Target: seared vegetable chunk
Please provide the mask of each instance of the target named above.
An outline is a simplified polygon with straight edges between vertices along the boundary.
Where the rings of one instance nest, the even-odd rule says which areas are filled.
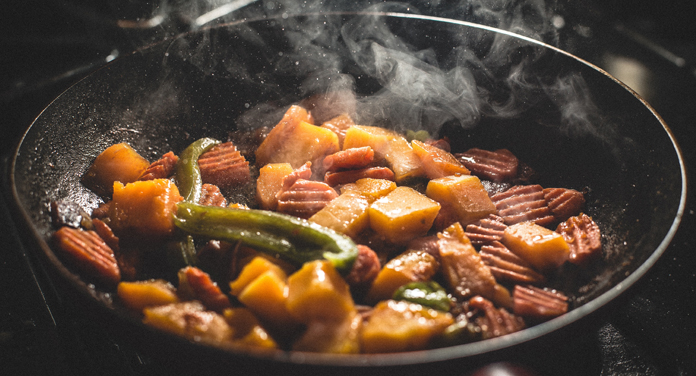
[[[521,222],[508,227],[504,232],[502,243],[506,245],[512,252],[524,259],[538,270],[543,271],[548,271],[558,267],[569,259],[570,252],[569,245],[560,234],[532,222]]]
[[[478,177],[467,175],[454,176],[454,175],[431,180],[428,184],[426,190],[426,195],[454,212],[458,220],[463,226],[467,225],[496,212],[496,208]]]
[[[119,298],[127,307],[141,313],[144,308],[148,307],[166,305],[179,302],[176,288],[170,283],[164,280],[159,279],[155,280],[151,280],[130,282],[120,282],[117,289],[117,293]]]
[[[294,171],[292,167],[289,163],[270,163],[260,168],[256,188],[256,199],[262,209],[269,210],[275,210],[277,203],[276,195],[283,187],[283,179]]]
[[[211,311],[206,311],[201,303],[196,301],[176,303],[161,306],[144,308],[144,323],[148,324],[166,331],[183,336],[191,340],[198,341],[220,346],[226,346],[231,339],[233,332],[229,325],[221,315]]]
[[[82,178],[82,182],[85,186],[101,196],[108,196],[112,194],[114,182],[118,181],[124,184],[133,182],[137,180],[145,170],[149,167],[150,163],[136,152],[131,146],[125,143],[119,143],[109,147],[99,154]]]
[[[297,321],[305,323],[316,321],[341,321],[346,317],[353,314],[356,310],[348,285],[330,262],[322,260],[306,262],[302,268],[288,277],[288,287],[287,310]]]
[[[350,191],[342,194],[328,203],[326,206],[309,218],[309,221],[329,228],[337,232],[351,237],[355,237],[369,226],[368,208],[370,203],[363,195],[353,191]]]
[[[401,186],[373,203],[368,210],[370,218],[370,225],[372,229],[393,243],[405,243],[417,237],[425,235],[431,227],[440,209],[440,204],[409,187]]]
[[[439,264],[435,257],[425,251],[419,250],[408,250],[403,253],[388,261],[380,271],[374,281],[367,295],[367,300],[371,302],[382,300],[390,299],[396,290],[400,287],[410,282],[428,281],[436,274],[439,269]]]

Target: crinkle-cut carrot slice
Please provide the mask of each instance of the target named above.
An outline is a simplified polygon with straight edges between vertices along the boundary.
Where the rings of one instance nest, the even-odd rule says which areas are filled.
[[[112,287],[117,285],[121,278],[120,271],[113,251],[95,231],[88,231],[64,226],[54,233],[53,240],[60,252],[60,255],[76,268],[79,273],[84,274],[100,282]]]
[[[249,164],[232,142],[226,142],[215,146],[200,156],[198,160],[201,176],[203,182],[216,185],[221,189],[226,190],[247,183],[251,178]]]

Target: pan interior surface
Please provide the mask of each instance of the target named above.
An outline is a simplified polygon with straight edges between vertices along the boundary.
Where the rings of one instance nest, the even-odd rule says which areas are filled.
[[[103,200],[82,186],[79,180],[97,155],[112,143],[127,142],[150,161],[171,150],[177,153],[201,136],[226,140],[234,133],[276,124],[288,106],[315,94],[340,93],[340,110],[354,111],[359,123],[392,127],[399,130],[424,130],[448,137],[456,153],[475,147],[492,150],[506,148],[538,172],[538,184],[586,191],[587,211],[603,230],[604,261],[590,272],[568,270],[575,275],[559,287],[572,295],[575,309],[564,316],[502,338],[412,354],[349,356],[275,353],[269,357],[280,362],[352,366],[410,364],[467,357],[522,344],[562,328],[602,308],[638,280],[664,251],[681,219],[685,198],[685,175],[679,150],[666,126],[655,112],[631,91],[595,67],[548,46],[491,29],[455,21],[396,14],[309,14],[304,16],[239,22],[189,33],[120,58],[73,86],[48,106],[27,131],[15,155],[11,177],[16,202],[49,268],[54,268],[76,290],[121,319],[140,323],[114,302],[110,293],[97,290],[67,269],[47,244],[53,229],[49,207],[51,200],[70,199],[91,210]],[[240,357],[268,358],[267,353],[239,352]]]

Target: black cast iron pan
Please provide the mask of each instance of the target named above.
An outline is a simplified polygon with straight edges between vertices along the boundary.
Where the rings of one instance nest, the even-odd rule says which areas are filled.
[[[70,88],[46,108],[27,131],[15,155],[10,175],[19,221],[23,222],[36,246],[36,254],[62,294],[80,302],[83,312],[104,320],[106,327],[143,348],[148,354],[188,370],[273,372],[280,370],[289,373],[323,370],[348,373],[368,371],[414,373],[452,365],[464,366],[499,359],[512,352],[535,352],[541,346],[565,346],[571,344],[573,331],[588,328],[596,316],[614,303],[653,266],[667,247],[681,219],[686,197],[685,171],[679,149],[666,125],[650,106],[629,89],[599,69],[568,54],[528,38],[464,22],[402,14],[358,13],[304,15],[236,22],[179,36],[116,60]],[[275,124],[288,106],[308,96],[328,92],[344,93],[340,110],[354,111],[359,123],[426,131],[449,137],[455,152],[474,147],[490,149],[507,148],[537,171],[539,185],[586,189],[587,211],[604,231],[604,259],[590,274],[577,273],[560,287],[572,296],[575,309],[561,317],[502,338],[435,350],[385,355],[338,356],[278,352],[261,354],[252,350],[222,351],[148,328],[114,302],[110,293],[99,290],[65,268],[46,242],[53,230],[49,210],[50,201],[67,198],[93,209],[102,200],[82,186],[78,181],[95,156],[112,143],[127,142],[151,161],[167,151],[179,152],[202,135],[225,140],[232,131]]]

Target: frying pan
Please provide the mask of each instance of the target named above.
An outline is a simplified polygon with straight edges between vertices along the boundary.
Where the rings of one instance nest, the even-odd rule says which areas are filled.
[[[406,375],[455,365],[464,367],[502,358],[513,351],[533,353],[544,346],[569,346],[572,334],[589,327],[611,306],[620,303],[626,291],[640,279],[665,251],[679,224],[685,204],[686,176],[680,151],[666,123],[637,94],[605,72],[565,52],[526,37],[466,22],[407,14],[358,12],[314,14],[242,21],[188,33],[148,47],[113,62],[74,85],[50,104],[27,130],[13,158],[10,175],[18,220],[24,224],[38,260],[61,295],[125,340],[166,363],[197,372],[235,371],[300,373],[321,370],[342,373],[396,371]],[[572,297],[573,310],[563,316],[513,334],[476,343],[409,353],[352,356],[258,351],[251,349],[219,350],[150,328],[114,302],[111,293],[93,286],[65,267],[47,242],[53,230],[48,206],[52,200],[69,199],[90,210],[102,201],[78,182],[96,155],[113,143],[127,142],[151,161],[168,151],[178,152],[203,135],[224,140],[236,132],[275,124],[287,106],[309,96],[348,88],[355,95],[339,109],[354,110],[360,123],[390,126],[402,131],[427,129],[431,134],[449,137],[454,152],[476,147],[487,149],[507,148],[537,172],[536,182],[545,187],[566,187],[586,191],[587,211],[603,230],[604,258],[591,271],[562,270],[570,275],[560,287]]]

